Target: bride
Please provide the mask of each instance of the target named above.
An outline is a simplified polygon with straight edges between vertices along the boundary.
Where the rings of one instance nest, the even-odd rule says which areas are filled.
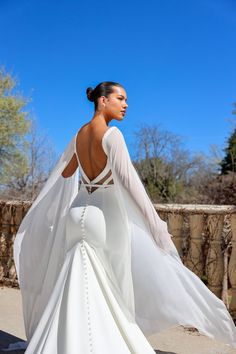
[[[117,127],[108,125],[113,120],[122,121],[128,108],[126,91],[120,84],[112,82],[101,82],[95,89],[87,88],[88,99],[96,104],[92,120],[83,126],[71,140],[53,170],[48,180],[21,223],[14,244],[14,257],[22,295],[24,321],[27,340],[26,354],[111,354],[144,354],[155,353],[146,337],[168,328],[179,325],[195,327],[202,333],[236,347],[236,330],[232,319],[223,302],[212,293],[196,275],[184,266],[168,231],[166,222],[160,219],[131,161],[123,135]]]

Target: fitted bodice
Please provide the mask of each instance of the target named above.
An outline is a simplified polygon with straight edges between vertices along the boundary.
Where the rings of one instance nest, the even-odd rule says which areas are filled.
[[[105,187],[108,185],[114,184],[112,174],[112,172],[109,165],[109,161],[107,157],[107,162],[104,168],[94,179],[90,180],[84,171],[79,159],[77,152],[78,151],[75,151],[78,163],[79,169],[81,174],[81,178],[79,182],[85,186],[86,186],[87,190],[91,193],[100,187]]]

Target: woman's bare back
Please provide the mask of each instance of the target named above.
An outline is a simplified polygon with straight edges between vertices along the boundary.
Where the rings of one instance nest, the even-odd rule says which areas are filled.
[[[107,157],[103,149],[102,144],[102,139],[104,134],[108,128],[107,126],[101,126],[97,123],[95,124],[90,122],[84,125],[79,131],[77,135],[76,144],[76,151],[79,158],[80,163],[84,172],[90,181],[96,178],[101,172],[105,168],[107,161]],[[78,167],[78,163],[77,158],[75,153],[71,160],[62,173],[63,178],[71,177]]]

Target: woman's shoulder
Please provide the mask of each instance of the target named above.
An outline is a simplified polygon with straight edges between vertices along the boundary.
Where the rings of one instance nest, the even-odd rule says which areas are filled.
[[[106,135],[111,135],[108,133],[112,133],[112,135],[116,135],[119,136],[117,135],[123,136],[122,132],[117,126],[113,126],[109,128],[108,128],[107,132],[108,134]]]
[[[102,144],[103,148],[107,154],[107,150],[108,150],[111,148],[115,148],[118,146],[124,145],[125,144],[125,140],[123,135],[121,131],[118,127],[114,126],[113,126],[109,128],[108,129],[105,133],[102,140]]]
[[[109,141],[111,142],[121,138],[124,139],[124,137],[121,131],[118,127],[114,126],[110,127],[105,131],[103,138],[103,141]]]

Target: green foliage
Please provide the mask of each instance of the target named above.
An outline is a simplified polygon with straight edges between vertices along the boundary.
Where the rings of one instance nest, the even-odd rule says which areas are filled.
[[[0,184],[3,185],[8,183],[12,178],[28,171],[28,166],[26,154],[27,146],[27,141],[25,136],[29,130],[30,126],[30,122],[28,119],[28,114],[23,110],[29,101],[24,98],[16,91],[17,83],[10,75],[6,73],[4,69],[0,67]]]
[[[227,146],[224,150],[226,155],[220,164],[221,166],[221,174],[226,174],[229,172],[236,172],[236,127],[228,140],[227,145]]]

